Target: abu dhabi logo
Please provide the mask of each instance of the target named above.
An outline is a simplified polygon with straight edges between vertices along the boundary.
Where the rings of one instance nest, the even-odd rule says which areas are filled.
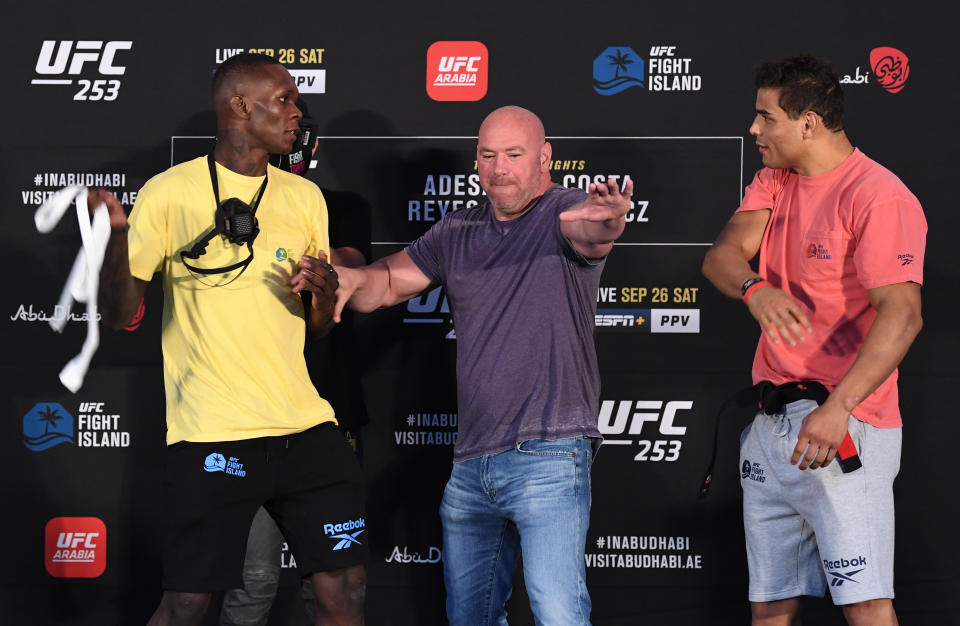
[[[644,87],[645,65],[644,60],[631,48],[627,46],[612,46],[603,51],[593,62],[594,91],[605,96],[617,94],[631,87]]]
[[[339,540],[332,549],[336,551],[347,549],[354,545],[362,545],[357,537],[365,531],[365,521],[362,517],[356,520],[349,520],[345,522],[335,524],[327,523],[323,525],[324,534],[329,535],[330,539]],[[356,532],[351,533],[347,531],[356,530]]]
[[[74,443],[74,418],[61,404],[53,402],[46,402],[35,405],[23,418],[24,445],[32,451],[41,451],[63,443]]]
[[[897,93],[902,90],[909,75],[909,60],[906,54],[895,48],[887,46],[883,46],[872,49],[869,55],[870,65],[878,83],[886,90],[891,93]]]

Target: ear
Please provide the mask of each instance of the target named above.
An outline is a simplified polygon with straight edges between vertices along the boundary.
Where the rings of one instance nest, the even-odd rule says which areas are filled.
[[[552,145],[548,142],[544,142],[544,143],[540,151],[540,164],[542,171],[548,171],[552,157]]]
[[[230,100],[230,107],[233,113],[238,117],[242,119],[248,119],[250,116],[244,97],[239,95],[233,95]]]
[[[814,111],[809,110],[801,113],[802,129],[802,135],[804,139],[809,139],[822,127],[823,123],[822,117]]]

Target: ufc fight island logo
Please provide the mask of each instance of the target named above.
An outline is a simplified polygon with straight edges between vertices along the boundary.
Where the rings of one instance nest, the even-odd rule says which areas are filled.
[[[122,64],[122,56],[132,48],[132,41],[74,40],[44,40],[41,46],[35,67],[36,77],[31,80],[32,85],[73,85],[75,80],[78,88],[74,93],[73,100],[82,101],[112,101],[117,99],[121,83],[120,77],[125,74],[126,66]]]
[[[54,577],[75,578],[97,578],[105,571],[106,563],[107,531],[103,521],[95,517],[55,517],[48,522],[45,529],[45,566],[48,573]]]
[[[488,72],[488,51],[483,43],[475,41],[438,41],[431,45],[427,52],[426,90],[429,97],[437,101],[477,101],[483,98],[487,92]]]

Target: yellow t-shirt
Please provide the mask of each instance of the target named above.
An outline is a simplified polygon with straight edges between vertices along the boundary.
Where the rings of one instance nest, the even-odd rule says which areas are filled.
[[[300,295],[292,293],[290,282],[301,254],[317,255],[320,249],[329,255],[327,207],[318,187],[303,178],[268,165],[269,181],[256,213],[260,230],[253,246],[254,258],[242,275],[231,283],[239,269],[226,274],[192,275],[183,264],[179,251],[189,248],[214,225],[215,203],[206,156],[173,167],[149,180],[141,190],[130,217],[129,246],[130,270],[135,277],[149,282],[155,272],[161,272],[165,294],[162,331],[168,445],[180,441],[226,441],[297,433],[325,421],[334,421],[334,411],[311,384],[303,354],[305,331],[304,310]],[[208,243],[206,254],[187,262],[200,268],[219,268],[243,260],[249,253],[247,246],[235,245],[219,234]],[[234,196],[251,205],[264,178],[242,176],[217,164],[220,201]]]

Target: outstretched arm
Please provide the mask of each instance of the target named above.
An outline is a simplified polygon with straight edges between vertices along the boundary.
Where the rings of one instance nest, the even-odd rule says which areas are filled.
[[[369,312],[382,307],[388,307],[411,298],[425,290],[431,283],[430,279],[419,269],[404,250],[363,267],[353,268],[340,266],[336,268],[340,278],[339,287],[336,292],[336,304],[334,312],[334,321],[339,322],[341,313],[347,304],[354,310],[362,312]]]
[[[625,215],[630,209],[630,199],[633,189],[633,180],[627,181],[622,194],[614,179],[610,179],[604,184],[590,184],[587,199],[560,214],[562,232],[570,241],[576,250],[587,258],[596,259],[606,256],[611,250],[614,242],[621,234],[625,226]]]
[[[750,267],[749,262],[758,253],[764,232],[771,214],[771,210],[754,210],[735,213],[706,254],[702,268],[703,275],[723,294],[737,299],[741,299],[741,287],[746,280],[761,277]],[[785,291],[765,283],[752,293],[747,303],[750,312],[775,344],[780,342],[781,337],[790,347],[806,340],[804,331],[808,334],[812,332],[810,322],[795,299]]]
[[[89,190],[88,203],[92,210],[104,202],[108,208],[111,232],[99,278],[98,306],[105,323],[116,331],[127,326],[134,317],[145,292],[148,283],[131,275],[128,252],[127,219],[120,203],[114,194],[103,188]]]

